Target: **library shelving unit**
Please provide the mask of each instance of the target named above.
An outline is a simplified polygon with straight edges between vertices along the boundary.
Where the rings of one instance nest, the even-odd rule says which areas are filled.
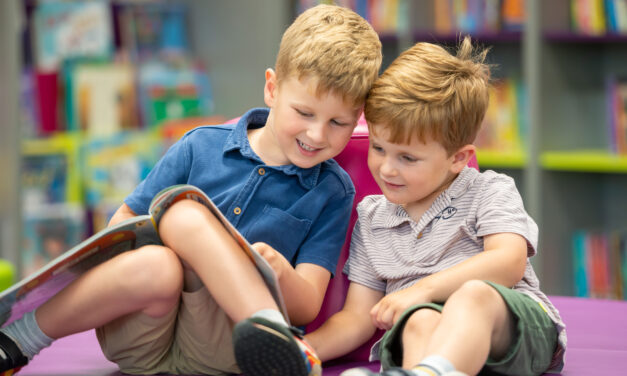
[[[627,228],[627,165],[627,156],[614,154],[610,145],[607,88],[608,77],[627,77],[627,35],[614,34],[586,35],[571,30],[571,0],[526,0],[524,4],[525,14],[524,27],[519,31],[509,31],[468,33],[480,44],[491,47],[487,62],[494,65],[493,78],[520,77],[526,86],[526,106],[527,132],[524,149],[515,152],[483,150],[477,151],[480,167],[504,172],[515,179],[528,211],[540,226],[539,255],[531,259],[547,294],[575,295],[574,274],[573,236],[578,230],[607,231]],[[384,65],[418,40],[453,45],[459,40],[459,32],[437,33],[434,23],[435,0],[409,0],[409,29],[383,35]]]
[[[539,83],[535,93],[539,108],[534,117],[538,154],[534,162],[538,165],[536,208],[542,224],[543,280],[552,293],[572,295],[574,290],[572,235],[578,230],[593,231],[625,230],[627,226],[627,194],[627,156],[618,155],[612,151],[609,127],[610,121],[607,87],[609,77],[627,77],[627,35],[604,33],[597,35],[587,35],[571,31],[570,0],[535,2],[535,15],[539,31],[533,61],[536,66],[533,79]]]

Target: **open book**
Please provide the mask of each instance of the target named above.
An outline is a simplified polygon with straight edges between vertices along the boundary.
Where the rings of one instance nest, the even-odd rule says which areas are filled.
[[[192,199],[206,206],[220,221],[256,266],[281,311],[289,324],[289,320],[276,275],[269,264],[247,241],[224,216],[206,194],[196,187],[189,185],[176,185],[163,190],[154,197],[149,208],[149,214],[135,217],[106,228],[57,257],[37,271],[6,290],[0,293],[0,325],[5,325],[19,318],[24,314],[35,309],[91,268],[123,252],[130,251],[149,244],[162,244],[157,229],[163,214],[176,202],[185,199]]]

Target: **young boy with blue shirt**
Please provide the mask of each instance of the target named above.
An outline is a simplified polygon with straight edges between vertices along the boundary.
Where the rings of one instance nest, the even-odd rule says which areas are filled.
[[[275,70],[265,71],[264,101],[270,109],[254,109],[243,115],[236,124],[200,127],[189,132],[169,150],[111,218],[110,225],[147,211],[151,200],[160,190],[175,184],[192,184],[203,190],[233,224],[270,263],[277,275],[292,324],[303,325],[316,318],[345,237],[355,189],[348,176],[332,159],[345,147],[361,113],[365,97],[381,66],[381,47],[377,34],[363,18],[343,7],[321,5],[302,13],[286,31],[282,39]],[[158,228],[164,246],[148,245],[120,255],[90,270],[50,300],[0,332],[0,375],[12,374],[55,339],[94,328],[106,357],[119,365],[121,372],[132,374],[219,374],[248,372],[246,368],[249,348],[261,345],[247,336],[231,337],[236,322],[246,333],[260,325],[281,335],[263,342],[277,351],[308,352],[297,331],[290,329],[253,264],[211,213],[203,206],[189,199],[174,204],[163,216]],[[299,363],[271,364],[265,374],[292,375],[316,372],[320,363],[311,351]]]
[[[345,267],[350,283],[344,307],[321,327],[305,337],[323,361],[348,353],[369,339],[378,327],[387,331],[372,350],[371,358],[381,360],[382,375],[395,376],[475,375],[481,371],[507,375],[538,375],[562,370],[566,343],[564,325],[557,311],[539,287],[539,282],[528,259],[536,253],[538,228],[525,210],[513,178],[491,171],[480,172],[466,165],[475,152],[474,141],[488,105],[489,69],[484,62],[487,50],[476,54],[468,37],[461,42],[456,57],[438,45],[419,43],[399,56],[373,85],[366,103],[365,114],[370,134],[368,166],[383,194],[366,197],[358,206],[358,219],[353,232],[349,257]],[[376,374],[366,369],[344,371],[343,376],[368,376]]]

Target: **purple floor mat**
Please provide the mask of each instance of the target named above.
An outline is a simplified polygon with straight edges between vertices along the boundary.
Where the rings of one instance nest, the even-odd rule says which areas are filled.
[[[596,300],[562,297],[552,297],[553,302],[560,311],[567,326],[568,338],[567,361],[563,375],[569,376],[588,375],[627,375],[627,302]],[[27,366],[18,375],[24,376],[122,376],[115,365],[104,358],[97,343],[94,333],[90,331],[56,341],[50,348],[44,350]],[[345,368],[368,365],[364,363],[343,364],[325,368],[323,376],[338,376]],[[378,365],[369,365],[372,370],[378,369]]]

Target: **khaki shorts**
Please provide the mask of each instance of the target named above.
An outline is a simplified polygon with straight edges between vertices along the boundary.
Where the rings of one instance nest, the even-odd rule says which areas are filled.
[[[525,294],[492,282],[484,281],[495,289],[496,289],[506,303],[516,322],[516,334],[506,355],[501,359],[488,358],[481,373],[496,373],[502,375],[541,375],[550,365],[557,343],[558,334],[555,325],[541,305]],[[441,312],[443,308],[442,304],[428,303],[413,306],[407,309],[391,329],[385,333],[381,341],[379,352],[383,369],[400,366],[402,362],[402,331],[411,314],[420,309],[431,309]]]
[[[218,305],[206,289],[206,287],[192,293],[183,292],[179,307],[163,317],[154,318],[142,313],[135,313],[119,318],[96,330],[97,336],[106,358],[118,365],[123,373],[134,374],[154,374],[159,373],[220,375],[240,372],[235,360],[232,343],[233,322]]]

